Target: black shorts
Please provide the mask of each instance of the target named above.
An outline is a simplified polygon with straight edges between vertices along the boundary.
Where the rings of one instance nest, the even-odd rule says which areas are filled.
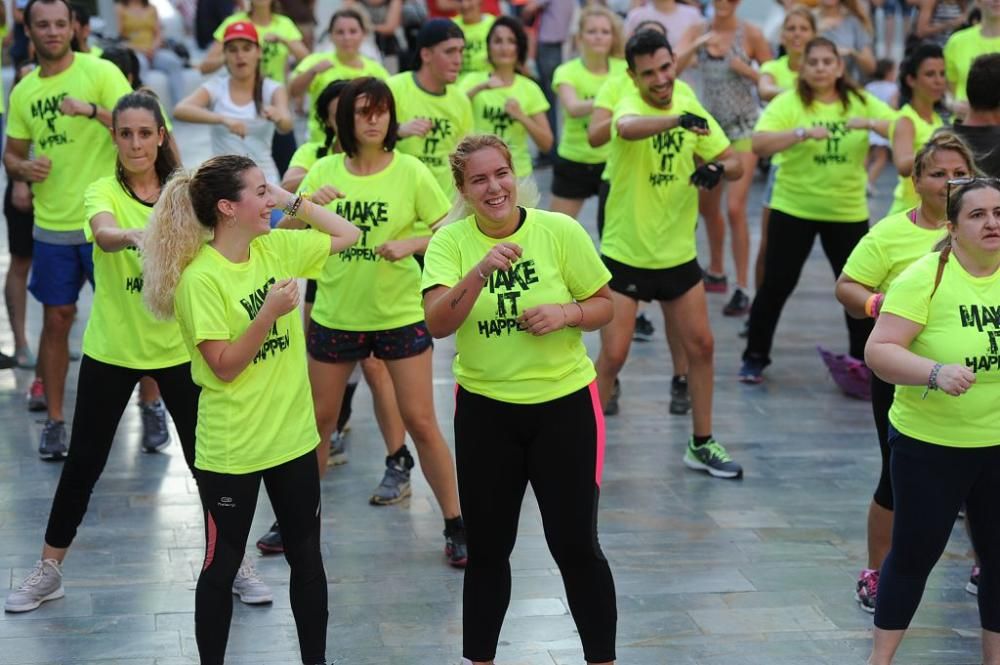
[[[554,196],[567,199],[583,200],[598,195],[601,182],[601,175],[604,169],[604,163],[594,164],[586,164],[569,160],[557,155],[553,168],[553,175],[551,191]]]
[[[304,299],[305,303],[313,304],[315,301],[318,288],[318,284],[316,280],[311,279],[307,279],[306,284],[306,289]]]
[[[12,203],[12,194],[13,182],[8,180],[4,197],[3,211],[6,218],[9,253],[13,256],[21,258],[32,258],[34,245],[33,236],[33,212],[24,212],[14,207]]]
[[[602,260],[612,275],[609,285],[612,291],[646,302],[651,301],[670,301],[679,298],[701,282],[703,273],[696,259],[674,267],[662,269],[646,269],[629,266],[602,255]]]
[[[433,346],[432,337],[423,321],[391,330],[375,331],[346,331],[327,328],[311,319],[307,337],[307,351],[312,358],[319,361],[333,363],[359,361],[372,355],[381,360],[399,360],[417,356]]]

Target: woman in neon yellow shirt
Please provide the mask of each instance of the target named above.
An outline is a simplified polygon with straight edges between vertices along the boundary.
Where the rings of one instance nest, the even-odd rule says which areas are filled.
[[[947,90],[943,52],[937,44],[925,43],[915,48],[904,61],[899,74],[901,107],[890,131],[893,162],[900,175],[889,214],[906,211],[916,206],[919,200],[910,177],[913,167],[914,155],[927,141],[936,129],[944,124],[938,112]]]
[[[901,213],[891,214],[876,224],[852,251],[837,282],[836,295],[850,316],[860,319],[877,318],[882,300],[891,283],[909,265],[926,254],[945,235],[947,181],[976,173],[973,152],[951,132],[940,132],[919,150],[912,164],[912,182],[919,199],[917,207]],[[879,572],[890,545],[893,504],[888,437],[889,411],[892,404],[894,387],[873,374],[871,378],[872,407],[882,459],[880,478],[869,507],[867,524],[868,562],[855,587],[856,598],[864,611],[874,612]]]
[[[318,440],[310,396],[296,278],[317,275],[330,255],[351,246],[360,237],[357,229],[341,217],[269,183],[252,159],[226,154],[209,159],[191,174],[179,173],[172,178],[158,201],[146,238],[144,299],[159,318],[176,317],[191,361],[192,377],[202,389],[198,405],[195,454],[196,477],[206,521],[206,553],[195,596],[196,640],[202,663],[223,663],[232,613],[232,582],[239,569],[262,481],[283,528],[285,556],[291,568],[290,591],[303,663],[325,663],[328,591],[320,548],[320,486],[315,451]],[[270,216],[278,204],[288,216],[297,217],[319,230],[302,231],[270,230]]]
[[[331,17],[328,32],[334,47],[334,52],[314,53],[301,60],[293,71],[289,92],[292,97],[299,97],[307,92],[313,103],[328,84],[336,80],[348,80],[365,76],[387,79],[389,74],[381,64],[361,54],[360,49],[369,31],[368,23],[356,9],[344,8],[335,12]],[[322,141],[324,135],[321,124],[317,118],[310,116],[308,125],[310,141]]]
[[[620,19],[606,7],[594,5],[581,10],[578,28],[579,57],[562,64],[554,71],[552,87],[559,97],[563,113],[563,127],[553,170],[551,210],[576,217],[588,197],[599,195],[601,178],[611,146],[593,147],[588,143],[587,130],[594,107],[594,99],[605,82],[616,76],[624,75],[627,66],[624,60],[624,42]]]
[[[467,518],[470,557],[464,583],[463,628],[463,662],[492,664],[510,592],[510,553],[515,545],[518,516],[526,487],[531,483],[543,517],[547,544],[561,572],[588,664],[611,664],[615,659],[616,602],[612,574],[598,543],[596,526],[604,453],[604,425],[593,367],[582,341],[582,331],[600,329],[613,315],[608,273],[585,230],[569,216],[517,206],[518,191],[511,152],[498,137],[487,135],[465,138],[450,158],[457,188],[470,215],[442,228],[430,242],[422,283],[427,326],[436,338],[457,333],[453,368],[456,378],[455,438],[463,509]]]
[[[766,107],[753,133],[753,151],[763,158],[781,153],[781,167],[777,172],[768,231],[764,278],[751,307],[748,341],[738,379],[744,383],[760,384],[764,368],[769,365],[774,334],[783,308],[794,289],[818,234],[834,274],[839,274],[851,251],[868,229],[868,209],[864,163],[870,130],[887,136],[892,109],[858,87],[844,75],[844,63],[832,41],[819,36],[810,41],[805,50],[797,89],[780,94]],[[851,357],[861,358],[871,323],[847,318]]]
[[[83,352],[69,453],[53,501],[40,562],[24,584],[7,598],[4,608],[11,613],[36,609],[41,602],[62,597],[62,563],[87,511],[89,500],[110,452],[118,425],[138,381],[151,376],[159,385],[178,432],[184,457],[190,469],[194,471],[195,427],[200,389],[191,381],[190,358],[175,322],[157,321],[142,304],[143,277],[140,252],[144,242],[146,226],[162,187],[179,164],[167,146],[168,135],[158,101],[147,93],[132,93],[120,99],[112,112],[112,131],[118,154],[116,174],[94,181],[85,193],[86,236],[94,243],[95,289],[93,304],[83,339]]]
[[[508,143],[513,154],[516,176],[523,178],[533,174],[532,161],[528,142],[529,136],[541,153],[547,153],[552,147],[553,133],[546,116],[549,105],[542,90],[534,80],[523,74],[528,50],[528,36],[519,20],[505,16],[498,18],[490,29],[487,39],[488,54],[492,72],[475,72],[467,75],[459,82],[472,101],[474,116],[474,127],[477,132],[497,135]]]
[[[927,578],[947,544],[962,502],[982,568],[978,591],[984,664],[1000,664],[1000,543],[1000,438],[996,430],[996,407],[1000,394],[1000,353],[997,348],[998,320],[995,303],[1000,302],[1000,180],[973,178],[951,182],[947,205],[948,241],[944,250],[919,258],[891,285],[866,349],[866,361],[882,380],[897,386],[889,416],[894,513],[892,544],[881,571],[870,665],[890,665],[920,601]]]
[[[816,34],[816,22],[813,13],[803,6],[794,6],[787,11],[782,25],[781,42],[786,55],[761,64],[757,88],[760,99],[766,103],[782,92],[795,89],[804,51],[806,45]],[[771,159],[762,200],[762,204],[759,245],[754,265],[755,289],[759,289],[763,281],[764,262],[770,206],[770,200],[781,155],[774,155]],[[740,335],[746,337],[746,326]]]
[[[343,152],[317,161],[300,185],[300,189],[357,225],[363,232],[360,244],[329,259],[320,277],[308,332],[309,367],[317,425],[324,443],[334,431],[348,379],[357,363],[372,356],[385,362],[394,387],[400,415],[415,444],[422,469],[444,515],[445,552],[451,565],[462,568],[467,557],[452,458],[434,415],[432,380],[432,339],[424,324],[420,298],[420,267],[413,255],[425,252],[432,226],[445,217],[450,205],[427,166],[414,156],[394,150],[398,129],[393,96],[386,82],[370,77],[353,80],[340,95],[336,118],[337,132]],[[400,438],[386,458],[386,477],[370,499],[373,504],[393,503],[410,493],[409,473],[415,465],[411,454]],[[327,446],[321,445],[318,451],[321,464],[326,463]],[[330,191],[329,183],[336,183],[337,195]]]

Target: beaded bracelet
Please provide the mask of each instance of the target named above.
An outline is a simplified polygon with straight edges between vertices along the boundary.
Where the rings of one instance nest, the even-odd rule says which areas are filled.
[[[923,392],[922,399],[925,399],[930,390],[939,390],[937,379],[939,372],[942,369],[943,365],[937,362],[933,367],[929,374],[925,391]]]
[[[303,199],[302,195],[297,195],[294,199],[288,202],[283,209],[284,214],[289,217],[294,218],[300,209]]]

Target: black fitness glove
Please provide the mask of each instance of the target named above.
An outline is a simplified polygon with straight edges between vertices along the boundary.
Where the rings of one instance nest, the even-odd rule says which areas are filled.
[[[708,123],[707,119],[692,113],[686,112],[679,117],[679,126],[684,129],[690,130],[699,129],[708,129]]]
[[[712,189],[719,184],[724,174],[724,166],[719,162],[711,162],[699,166],[690,177],[690,182],[695,186],[707,190]]]

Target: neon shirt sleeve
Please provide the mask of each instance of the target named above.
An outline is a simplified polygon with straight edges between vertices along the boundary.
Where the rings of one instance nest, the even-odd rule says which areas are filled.
[[[540,86],[531,79],[524,77],[524,84],[519,94],[515,93],[524,112],[529,115],[533,115],[544,112],[549,110],[550,105]]]
[[[15,86],[11,93],[10,97],[9,112],[7,116],[6,127],[6,133],[8,137],[20,140],[30,140],[31,136],[25,113],[27,107],[26,100],[22,100],[19,92],[19,86]]]
[[[577,85],[572,76],[572,68],[577,61],[572,60],[559,65],[556,69],[553,74],[551,86],[552,91],[558,95],[559,86],[564,83],[570,84],[576,91]]]
[[[927,325],[930,296],[936,274],[939,253],[935,252],[932,259],[928,258],[915,262],[893,281],[889,288],[884,302],[881,308],[881,313],[890,313],[901,317],[920,325]]]
[[[878,242],[876,233],[868,232],[858,243],[852,251],[843,269],[843,273],[851,279],[867,287],[874,289],[881,285],[889,273],[889,264]]]
[[[755,132],[773,132],[786,131],[793,128],[796,118],[794,111],[798,100],[796,91],[790,90],[779,94],[765,107],[754,129]]]
[[[312,229],[302,230],[295,230],[275,229],[270,232],[269,237],[270,242],[287,262],[289,270],[295,277],[314,278],[319,276],[330,255],[331,245],[330,235]]]
[[[113,109],[121,97],[131,93],[132,89],[128,81],[117,67],[109,61],[100,60],[102,67],[105,71],[101,72],[102,76],[96,77],[101,86],[99,97],[98,105],[109,110]]]
[[[573,298],[578,301],[584,300],[592,296],[602,287],[609,282],[611,275],[596,251],[592,239],[580,224],[566,225],[566,232],[562,237],[563,261],[563,275],[568,289]]]
[[[451,206],[450,202],[441,189],[433,175],[427,167],[420,163],[420,167],[414,170],[417,182],[416,191],[416,207],[418,218],[417,235],[430,235],[430,227],[447,214]]]
[[[205,274],[182,276],[175,295],[175,312],[178,319],[185,322],[193,346],[197,347],[202,341],[217,340],[230,340],[230,335],[226,312],[226,296],[217,289],[217,284],[206,278]],[[201,353],[196,348],[193,353]]]
[[[115,208],[112,196],[105,186],[105,178],[94,182],[87,189],[84,195],[84,223],[83,228],[86,241],[93,242],[94,235],[90,221],[98,214],[105,212],[113,215]]]
[[[449,225],[441,230],[432,237],[424,258],[424,268],[421,281],[421,290],[425,291],[438,286],[452,287],[463,278],[460,254]],[[464,223],[463,219],[452,224],[459,224]]]

